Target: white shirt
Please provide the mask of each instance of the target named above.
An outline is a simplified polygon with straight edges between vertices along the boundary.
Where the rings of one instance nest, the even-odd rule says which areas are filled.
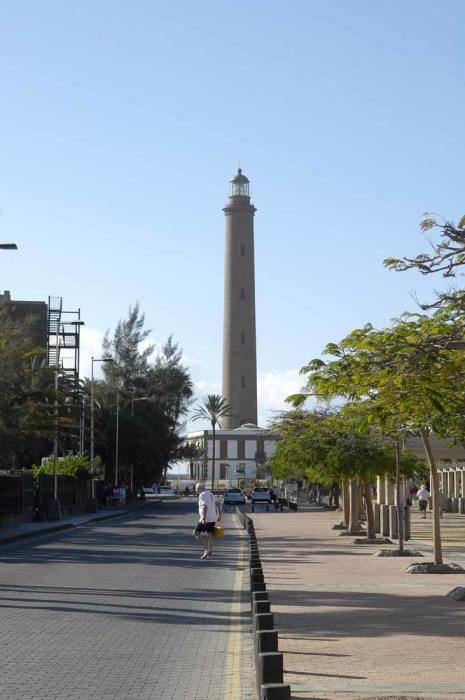
[[[204,516],[204,506],[207,506],[205,518],[205,523],[216,522],[217,518],[216,503],[215,498],[211,491],[205,490],[200,494],[198,499],[199,513],[200,519],[202,520]]]
[[[430,494],[427,488],[425,487],[421,487],[423,488],[420,488],[416,495],[419,501],[420,500],[428,500],[430,496]]]

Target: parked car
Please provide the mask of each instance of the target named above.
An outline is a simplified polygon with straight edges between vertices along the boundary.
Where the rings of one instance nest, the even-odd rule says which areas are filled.
[[[159,487],[159,494],[162,495],[174,495],[174,491],[172,487],[170,486],[165,486],[163,485]]]
[[[243,492],[240,488],[230,488],[225,491],[223,500],[224,504],[237,504],[237,503],[241,504],[245,504],[246,500],[245,496]]]
[[[153,488],[152,487],[144,486],[143,485],[142,489],[145,495],[150,494],[154,494],[155,492]]]
[[[264,502],[271,503],[271,497],[270,490],[265,487],[255,487],[252,492],[251,499],[251,503],[260,502]]]

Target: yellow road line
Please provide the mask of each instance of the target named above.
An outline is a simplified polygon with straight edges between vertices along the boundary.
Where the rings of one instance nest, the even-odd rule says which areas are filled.
[[[237,700],[241,698],[241,642],[242,630],[239,623],[242,604],[241,595],[244,573],[244,569],[240,562],[234,578],[233,589],[233,600],[230,611],[231,617],[231,624],[229,634],[229,640],[225,662],[224,679],[225,684],[224,693],[224,700]],[[244,541],[242,541],[239,554],[239,559],[242,559],[244,547]]]

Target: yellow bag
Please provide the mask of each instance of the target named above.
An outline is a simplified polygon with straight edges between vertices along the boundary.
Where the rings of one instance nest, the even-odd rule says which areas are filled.
[[[218,522],[216,522],[213,531],[213,535],[216,537],[220,538],[224,537],[224,529],[220,523]]]

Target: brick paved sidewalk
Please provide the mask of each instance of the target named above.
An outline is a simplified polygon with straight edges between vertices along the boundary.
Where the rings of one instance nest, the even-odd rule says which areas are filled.
[[[340,536],[330,527],[341,519],[340,514],[316,509],[310,512],[253,514],[266,580],[279,637],[279,650],[284,653],[285,681],[291,684],[293,698],[405,698],[465,698],[465,604],[446,598],[446,593],[457,585],[465,586],[465,575],[412,575],[402,572],[412,559],[380,558],[371,556],[380,546],[352,545],[353,538]]]

